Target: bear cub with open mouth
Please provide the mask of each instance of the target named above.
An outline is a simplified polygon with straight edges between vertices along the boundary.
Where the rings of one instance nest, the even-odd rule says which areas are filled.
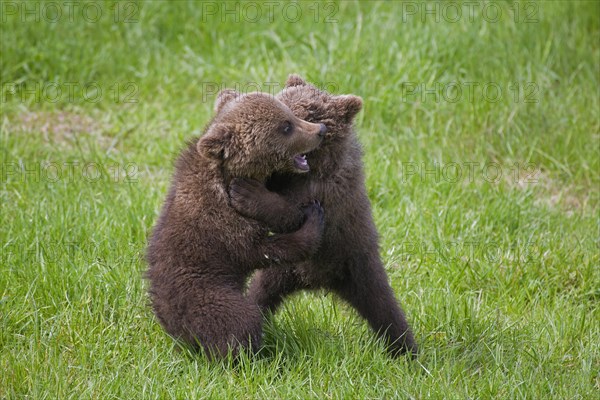
[[[300,175],[278,172],[268,179],[266,187],[258,182],[246,179],[237,179],[232,182],[232,191],[244,194],[246,200],[233,203],[238,212],[274,227],[281,226],[281,215],[292,215],[297,212],[297,204],[315,198],[326,210],[324,231],[319,249],[308,259],[289,266],[279,266],[258,270],[249,285],[248,296],[264,310],[275,312],[286,297],[300,290],[324,289],[336,293],[356,310],[385,342],[390,353],[395,356],[406,353],[415,355],[418,350],[412,331],[389,283],[378,249],[378,236],[365,186],[362,162],[362,151],[353,127],[353,120],[362,107],[362,98],[351,95],[333,95],[314,87],[295,74],[288,78],[285,89],[276,96],[297,116],[305,120],[326,125],[326,133],[322,144],[304,157],[311,166],[310,173]]]

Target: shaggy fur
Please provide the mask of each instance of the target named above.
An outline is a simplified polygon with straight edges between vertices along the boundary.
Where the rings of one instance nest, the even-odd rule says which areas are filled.
[[[216,105],[216,115],[201,138],[195,140],[179,157],[170,190],[152,235],[147,252],[151,302],[157,317],[168,333],[197,348],[201,347],[211,356],[225,356],[230,349],[236,355],[242,347],[256,351],[261,344],[262,316],[257,304],[243,296],[245,282],[254,269],[268,267],[278,262],[296,263],[309,258],[317,250],[323,230],[323,210],[316,202],[303,207],[295,204],[293,216],[284,229],[298,229],[291,233],[270,235],[267,227],[257,221],[245,218],[231,207],[227,188],[235,177],[252,178],[262,183],[276,171],[292,175],[303,171],[298,169],[296,156],[315,149],[322,141],[324,126],[300,120],[283,104],[272,96],[258,93],[240,95],[232,91],[224,91],[219,95]],[[238,196],[233,192],[232,204]]]
[[[246,203],[254,203],[246,208],[238,208],[239,212],[273,226],[281,225],[281,215],[292,215],[297,212],[297,205],[312,199],[318,199],[325,209],[325,229],[320,248],[310,261],[299,263],[293,266],[271,268],[258,271],[250,285],[248,294],[262,309],[274,312],[286,296],[298,290],[323,288],[334,291],[355,308],[359,313],[386,342],[391,353],[396,355],[408,352],[416,354],[417,347],[410,328],[389,284],[378,250],[378,235],[371,215],[370,204],[365,189],[361,158],[361,149],[352,127],[353,119],[362,107],[362,99],[353,95],[336,96],[320,91],[293,74],[288,80],[286,87],[278,96],[300,119],[326,124],[327,130],[322,146],[306,155],[312,171],[307,175],[275,174],[267,183],[267,187],[247,180],[232,183],[238,191],[240,186],[245,187]],[[254,215],[251,210],[264,210]]]

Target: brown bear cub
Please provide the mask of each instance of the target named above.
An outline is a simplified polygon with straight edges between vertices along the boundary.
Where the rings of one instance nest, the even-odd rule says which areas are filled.
[[[316,149],[321,142],[326,129],[323,125],[300,120],[281,102],[273,96],[261,93],[240,94],[228,90],[220,93],[215,106],[216,114],[202,137],[193,141],[177,160],[172,184],[159,218],[152,234],[147,252],[151,302],[157,317],[168,333],[198,349],[203,348],[209,357],[225,356],[230,350],[236,355],[242,347],[255,352],[261,344],[262,328],[262,314],[257,304],[243,295],[248,276],[257,268],[268,267],[278,262],[295,263],[309,258],[318,248],[323,228],[323,210],[317,202],[308,202],[306,206],[295,206],[295,213],[275,222],[292,233],[271,233],[273,228],[239,214],[230,204],[228,189],[233,178],[251,178],[262,183],[275,172],[293,175],[307,172],[309,168],[303,155]]]
[[[325,288],[338,294],[358,311],[386,342],[391,353],[397,355],[408,352],[416,355],[417,346],[410,328],[389,284],[378,250],[378,237],[365,187],[361,160],[362,152],[352,126],[354,117],[362,108],[362,98],[350,95],[334,96],[319,90],[293,74],[288,80],[285,88],[277,97],[288,106],[297,117],[311,122],[326,124],[327,132],[321,146],[305,156],[312,169],[308,174],[300,175],[278,172],[267,181],[266,187],[249,180],[235,180],[231,189],[239,192],[243,186],[247,207],[240,207],[241,201],[234,204],[240,213],[270,225],[278,224],[277,215],[297,212],[297,205],[316,198],[325,210],[325,228],[319,249],[310,259],[291,266],[279,266],[257,271],[249,286],[248,296],[264,310],[275,311],[285,297],[298,290]],[[272,220],[266,219],[266,213],[252,213],[264,209],[270,210]]]

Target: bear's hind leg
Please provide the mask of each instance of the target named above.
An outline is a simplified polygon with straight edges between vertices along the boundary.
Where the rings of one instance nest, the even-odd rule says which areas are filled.
[[[338,286],[334,288],[337,293],[357,310],[361,316],[367,320],[373,330],[386,341],[389,352],[395,356],[407,353],[417,354],[417,345],[403,311],[395,298],[394,293],[388,282],[384,268],[378,257],[371,258],[365,257],[355,257],[346,261],[351,265],[349,277]]]
[[[250,350],[253,354],[258,351],[262,342],[262,315],[257,305],[244,297],[242,293],[230,288],[213,288],[209,291],[204,291],[188,299],[187,306],[182,316],[183,334],[181,339],[195,347],[202,346],[209,358],[218,358],[225,357],[230,350],[233,356],[237,356],[241,350]]]

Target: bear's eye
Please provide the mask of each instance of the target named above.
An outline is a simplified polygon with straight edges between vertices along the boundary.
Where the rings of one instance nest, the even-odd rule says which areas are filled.
[[[282,127],[282,130],[284,134],[289,134],[292,132],[293,128],[293,126],[291,122],[287,121],[286,120]]]

